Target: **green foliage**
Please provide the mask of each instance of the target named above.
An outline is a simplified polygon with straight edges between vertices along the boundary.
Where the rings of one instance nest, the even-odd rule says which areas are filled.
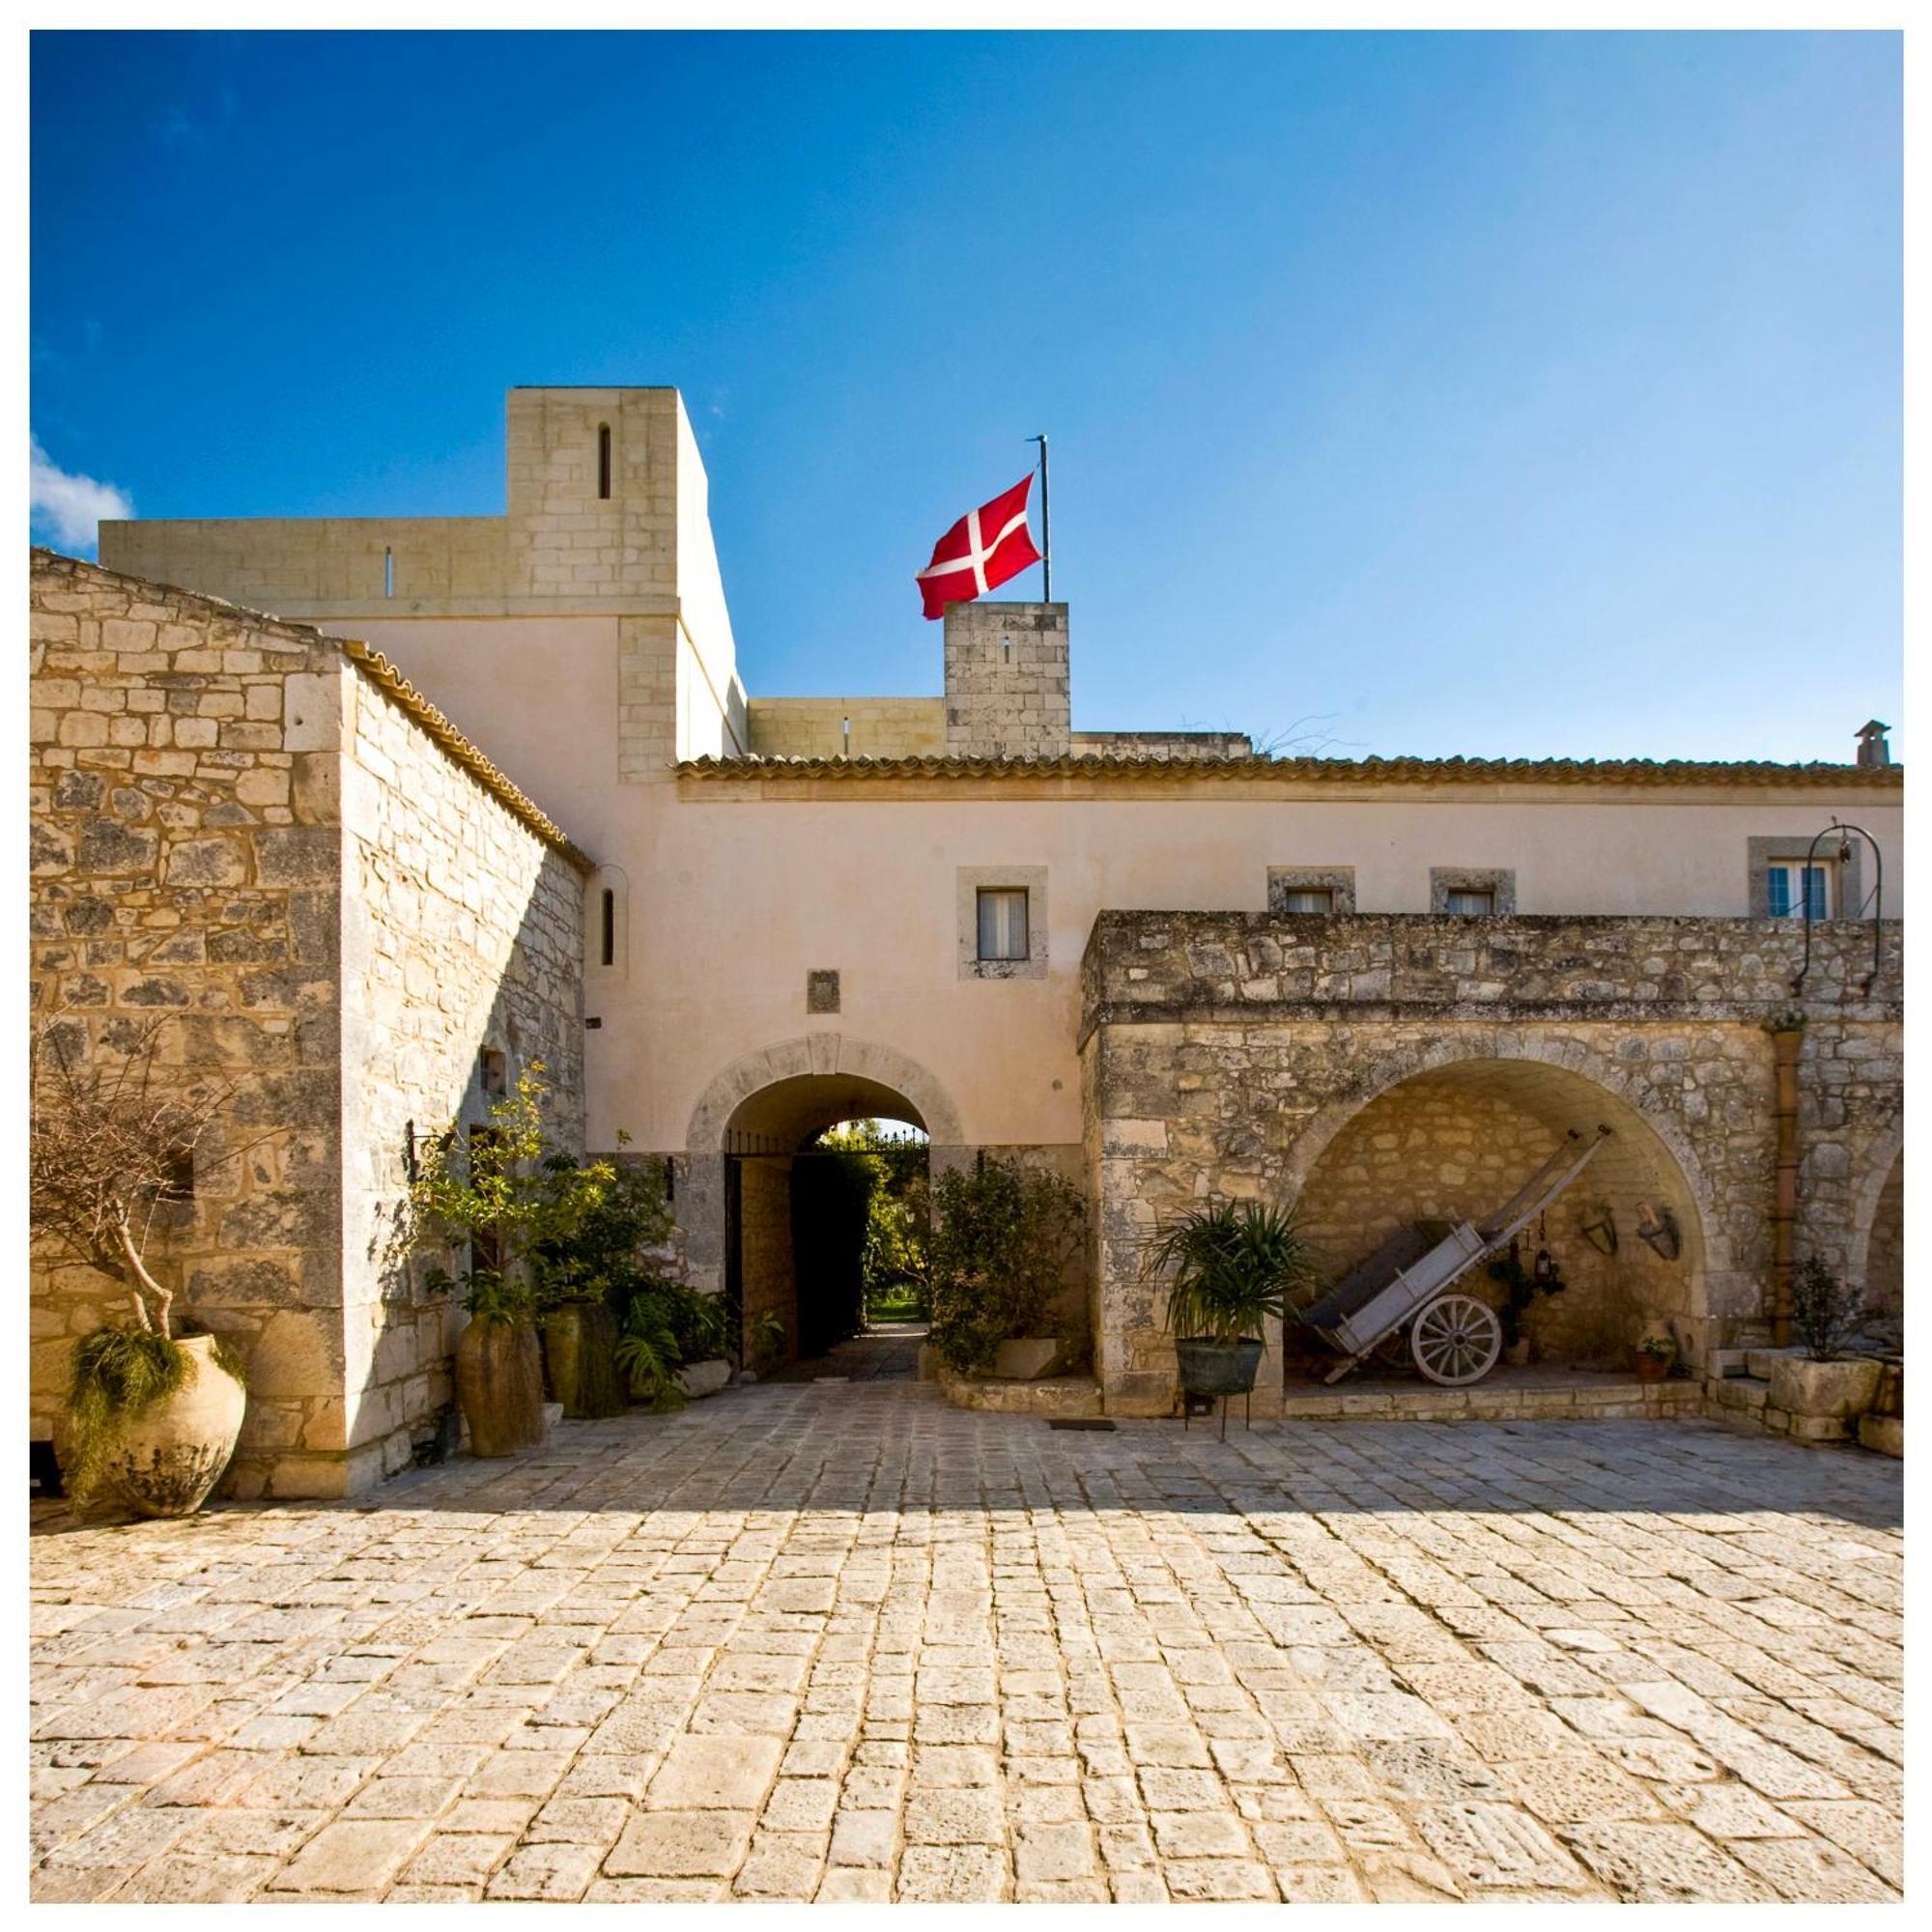
[[[845,1122],[823,1133],[815,1145],[862,1158],[872,1181],[867,1207],[862,1264],[866,1312],[870,1319],[910,1320],[925,1315],[931,1217],[928,1145],[923,1136],[871,1120]]]
[[[781,1355],[788,1344],[788,1331],[782,1315],[776,1308],[765,1308],[746,1321],[744,1346],[755,1364],[765,1364]]]
[[[99,1487],[103,1463],[125,1422],[182,1388],[194,1373],[194,1361],[177,1341],[153,1330],[102,1327],[81,1338],[74,1347],[68,1403],[72,1433],[73,1467],[63,1474],[67,1489],[78,1500],[86,1500]]]
[[[1668,1361],[1675,1358],[1677,1351],[1675,1341],[1667,1335],[1654,1333],[1645,1337],[1637,1346],[1636,1352],[1656,1360]]]
[[[935,1218],[929,1241],[929,1293],[933,1320],[930,1340],[943,1360],[957,1373],[984,1372],[1002,1341],[1036,1333],[1063,1284],[1065,1269],[1077,1245],[1086,1205],[1078,1192],[1056,1174],[1026,1169],[1020,1162],[982,1154],[970,1169],[948,1169],[931,1182]]]
[[[681,1406],[685,1399],[677,1378],[683,1359],[672,1324],[668,1297],[646,1291],[636,1295],[626,1311],[613,1359],[626,1379],[633,1397],[661,1411]]]
[[[460,1278],[472,1321],[526,1324],[555,1300],[605,1292],[601,1272],[623,1228],[648,1222],[647,1184],[632,1180],[609,1161],[580,1162],[552,1143],[545,1124],[545,1101],[551,1090],[538,1061],[522,1072],[513,1092],[493,1104],[489,1128],[465,1134],[457,1122],[430,1145],[410,1191],[420,1241],[425,1244],[470,1243],[473,1266]],[[436,1269],[431,1281],[450,1282],[447,1271]]]
[[[1793,1321],[1809,1360],[1821,1362],[1835,1359],[1857,1332],[1864,1314],[1864,1298],[1861,1290],[1834,1275],[1822,1260],[1812,1255],[1799,1262],[1792,1273],[1791,1297]]]
[[[1283,1320],[1292,1304],[1319,1288],[1321,1271],[1315,1252],[1299,1229],[1294,1212],[1249,1201],[1215,1203],[1187,1210],[1170,1224],[1150,1250],[1147,1273],[1172,1273],[1164,1321],[1168,1330],[1178,1336],[1231,1341],[1262,1338],[1266,1319]]]
[[[639,1279],[642,1254],[665,1246],[675,1223],[668,1200],[662,1163],[594,1164],[611,1167],[611,1179],[584,1193],[573,1221],[547,1232],[532,1245],[532,1262],[545,1306],[570,1300],[605,1299],[619,1313]],[[548,1163],[554,1175],[572,1167],[567,1156],[552,1155]]]

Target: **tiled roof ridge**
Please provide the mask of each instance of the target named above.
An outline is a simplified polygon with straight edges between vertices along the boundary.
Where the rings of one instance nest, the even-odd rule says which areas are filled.
[[[679,776],[703,780],[758,777],[796,779],[949,779],[1070,777],[1160,777],[1191,780],[1300,779],[1375,782],[1486,781],[1652,784],[1701,783],[1903,786],[1903,765],[1874,767],[1818,761],[1795,764],[1762,760],[1714,761],[1690,760],[1372,756],[1363,758],[1280,757],[1186,758],[1156,755],[1071,755],[990,757],[935,755],[835,758],[752,754],[684,760],[675,767]]]

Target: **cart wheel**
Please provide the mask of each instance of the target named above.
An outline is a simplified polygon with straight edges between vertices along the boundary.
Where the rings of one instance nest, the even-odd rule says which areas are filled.
[[[1455,1386],[1477,1382],[1495,1363],[1502,1348],[1499,1317],[1487,1304],[1468,1295],[1452,1293],[1435,1299],[1414,1319],[1409,1343],[1415,1363],[1425,1377],[1439,1384]]]
[[[1377,1365],[1390,1369],[1401,1369],[1411,1360],[1409,1339],[1399,1329],[1381,1339],[1371,1351],[1370,1359]]]

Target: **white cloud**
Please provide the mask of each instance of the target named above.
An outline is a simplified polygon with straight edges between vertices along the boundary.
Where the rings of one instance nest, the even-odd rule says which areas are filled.
[[[33,535],[69,552],[94,554],[97,542],[97,522],[105,519],[127,519],[133,515],[132,501],[119,487],[83,475],[68,473],[56,466],[35,439],[30,439],[30,525]]]

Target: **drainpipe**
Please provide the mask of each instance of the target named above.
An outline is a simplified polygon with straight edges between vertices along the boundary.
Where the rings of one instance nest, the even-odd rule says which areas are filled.
[[[1788,1347],[1791,1338],[1793,1248],[1798,1190],[1799,1058],[1804,1037],[1802,1015],[1794,1026],[1784,1016],[1771,1027],[1775,1078],[1776,1194],[1772,1219],[1773,1248],[1771,1322],[1774,1347]]]

